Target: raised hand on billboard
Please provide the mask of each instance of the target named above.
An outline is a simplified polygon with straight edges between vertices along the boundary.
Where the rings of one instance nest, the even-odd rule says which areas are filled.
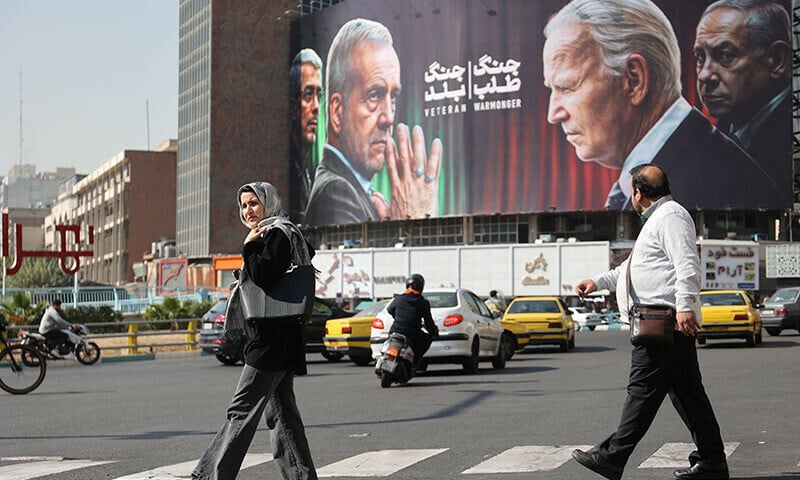
[[[407,125],[400,123],[397,127],[397,142],[391,141],[386,150],[386,162],[391,184],[392,198],[389,211],[391,219],[423,218],[427,215],[434,216],[438,215],[438,184],[442,146],[441,141],[437,138],[432,141],[430,155],[427,154],[425,138],[421,127],[415,126],[410,133]]]

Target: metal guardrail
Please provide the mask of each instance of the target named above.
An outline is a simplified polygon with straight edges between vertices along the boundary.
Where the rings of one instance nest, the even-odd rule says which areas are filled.
[[[201,319],[197,318],[185,319],[145,320],[133,320],[117,322],[91,323],[83,323],[90,329],[89,339],[116,338],[128,337],[127,344],[120,346],[102,346],[101,348],[106,350],[119,349],[127,349],[127,355],[135,355],[140,353],[138,349],[149,349],[152,353],[153,347],[184,346],[186,351],[195,351],[200,347],[195,335],[200,332],[198,326]],[[157,336],[169,335],[185,335],[185,341],[181,342],[157,343],[140,343],[140,337]],[[138,326],[152,324],[179,324],[186,323],[186,329],[164,330],[150,330],[140,331]],[[12,338],[19,335],[19,331],[38,331],[38,325],[7,325],[8,336]],[[94,334],[91,333],[93,327],[107,327],[110,326],[125,326],[127,332]]]
[[[165,298],[175,298],[181,301],[185,300],[202,301],[206,300],[214,302],[227,295],[227,290],[214,287],[171,287],[131,286],[125,287],[101,286],[99,287],[63,287],[30,289],[24,288],[5,288],[4,295],[0,295],[0,302],[4,301],[15,292],[24,292],[32,304],[45,303],[49,304],[56,299],[60,299],[65,306],[70,306],[74,308],[80,306],[107,306],[124,313],[144,313],[148,306],[156,304],[163,304]]]

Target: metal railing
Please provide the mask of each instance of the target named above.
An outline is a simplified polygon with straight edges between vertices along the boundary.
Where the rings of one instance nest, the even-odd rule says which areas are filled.
[[[118,349],[127,350],[127,355],[136,355],[141,353],[139,349],[147,349],[151,354],[155,348],[164,347],[184,346],[186,351],[196,351],[200,346],[195,336],[200,332],[198,328],[201,318],[185,319],[145,320],[130,320],[118,322],[90,323],[84,324],[89,330],[88,338],[92,340],[127,337],[126,345],[101,345],[101,349],[108,350]],[[164,336],[185,334],[184,341],[161,343],[149,343],[140,341],[152,336]],[[38,325],[7,325],[8,337],[13,338],[19,336],[19,331],[38,331]],[[140,330],[140,325],[151,325],[153,324],[185,324],[185,329],[178,328],[170,330]],[[126,331],[117,333],[91,333],[94,327],[110,327],[112,326],[124,327]]]
[[[82,306],[106,306],[123,313],[144,313],[149,305],[163,304],[165,298],[175,298],[179,300],[208,301],[216,301],[227,295],[227,290],[214,287],[161,287],[139,286],[122,287],[102,286],[99,287],[63,287],[30,289],[22,288],[5,288],[5,296],[0,296],[0,302],[3,302],[15,292],[25,292],[32,304],[45,303],[49,304],[56,299],[60,299],[65,306],[77,307]]]

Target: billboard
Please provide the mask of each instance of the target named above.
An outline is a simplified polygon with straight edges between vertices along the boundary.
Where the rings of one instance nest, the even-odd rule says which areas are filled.
[[[460,215],[554,211],[593,211],[631,208],[629,168],[642,163],[656,163],[667,172],[674,198],[690,209],[785,209],[791,207],[792,187],[791,146],[791,44],[787,4],[775,3],[786,20],[764,20],[772,43],[757,53],[742,20],[725,8],[702,16],[710,1],[660,0],[651,11],[647,1],[570,2],[576,11],[569,11],[565,0],[435,1],[350,0],[294,21],[291,51],[317,54],[323,69],[303,71],[294,75],[291,204],[294,220],[313,225]],[[648,31],[634,14],[658,17],[662,11],[667,19],[654,22],[663,29]],[[564,8],[563,22],[553,24],[546,37],[544,32],[550,18]],[[624,61],[612,70],[609,58],[621,52]],[[599,18],[599,34],[587,26],[591,18]],[[606,35],[603,52],[591,35]]]
[[[759,249],[757,243],[741,242],[730,244],[716,243],[712,242],[701,242],[700,247],[700,257],[702,272],[701,290],[735,289],[759,290]]]

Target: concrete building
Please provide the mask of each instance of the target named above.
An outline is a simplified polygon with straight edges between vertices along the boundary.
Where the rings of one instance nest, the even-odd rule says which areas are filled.
[[[53,250],[63,248],[55,231],[55,225],[80,225],[82,246],[94,251],[93,257],[81,260],[80,279],[118,285],[133,281],[134,275],[132,264],[150,250],[153,241],[175,238],[176,163],[177,140],[168,140],[152,151],[123,150],[90,174],[64,189],[46,222],[46,248]],[[94,243],[88,246],[89,225],[94,227]],[[74,242],[65,247],[74,248]]]
[[[59,167],[53,172],[36,172],[36,165],[22,164],[13,166],[9,171],[7,177],[3,178],[0,184],[0,203],[3,207],[28,209],[33,208],[48,208],[57,200],[59,184],[65,179],[75,175],[75,169]]]

